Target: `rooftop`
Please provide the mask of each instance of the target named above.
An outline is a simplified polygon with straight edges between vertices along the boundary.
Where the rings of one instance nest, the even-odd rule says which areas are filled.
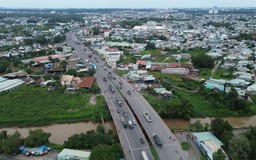
[[[194,136],[200,141],[211,141],[215,143],[216,145],[221,146],[224,144],[218,139],[210,132],[196,132],[198,133],[193,133]]]
[[[90,77],[88,77],[83,80],[74,87],[76,88],[91,88],[94,82],[95,78],[92,76]]]
[[[91,152],[82,151],[78,150],[68,149],[63,149],[58,155],[58,157],[72,156],[83,157],[89,157],[91,153]]]

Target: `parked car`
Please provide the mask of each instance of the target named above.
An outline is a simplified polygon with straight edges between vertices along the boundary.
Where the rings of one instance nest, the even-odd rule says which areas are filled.
[[[132,122],[135,126],[136,124],[136,120],[134,119],[133,118]]]
[[[117,113],[120,113],[120,110],[118,108],[116,109]]]

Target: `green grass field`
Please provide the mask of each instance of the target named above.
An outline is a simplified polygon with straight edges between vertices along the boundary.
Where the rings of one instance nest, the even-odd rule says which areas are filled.
[[[189,150],[190,148],[190,146],[188,142],[182,142],[181,145],[183,150]]]
[[[204,99],[198,95],[194,93],[189,93],[182,91],[180,91],[176,90],[177,93],[184,98],[188,100],[192,103],[193,107],[193,117],[217,117],[234,116],[238,116],[238,113],[235,112],[225,108],[216,108],[213,106],[212,106],[211,102]]]
[[[0,126],[17,126],[40,125],[44,125],[52,123],[61,123],[83,121],[92,121],[99,122],[102,116],[107,120],[111,120],[110,114],[107,107],[103,96],[97,97],[97,101],[96,105],[90,104],[89,100],[92,95],[90,94],[68,94],[57,92],[50,92],[45,88],[33,86],[24,86],[9,92],[5,92],[0,94]]]

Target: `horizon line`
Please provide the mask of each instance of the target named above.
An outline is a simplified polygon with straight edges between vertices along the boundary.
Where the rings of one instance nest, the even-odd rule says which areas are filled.
[[[86,8],[84,7],[78,8],[80,7],[51,7],[53,8],[49,7],[27,7],[29,8],[23,7],[2,7],[0,6],[1,9],[58,9],[56,10],[65,9],[207,9],[212,8],[215,6],[211,7],[174,7],[170,8],[158,7],[154,8],[150,7],[145,8],[141,7],[127,7],[129,8],[121,7],[98,7],[100,8],[93,7],[89,8],[91,7]],[[243,8],[250,9],[256,9],[256,7],[218,7],[218,9],[224,9],[228,8],[243,9]]]

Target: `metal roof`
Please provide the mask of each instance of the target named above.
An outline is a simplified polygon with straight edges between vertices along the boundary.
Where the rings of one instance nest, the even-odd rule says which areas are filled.
[[[91,152],[82,151],[78,150],[68,149],[63,149],[58,155],[58,157],[69,157],[73,156],[76,157],[74,156],[81,158],[81,157],[88,158],[90,156]]]
[[[14,80],[8,80],[0,82],[0,92],[10,90],[15,88],[25,83],[21,80],[17,79],[12,79]]]

